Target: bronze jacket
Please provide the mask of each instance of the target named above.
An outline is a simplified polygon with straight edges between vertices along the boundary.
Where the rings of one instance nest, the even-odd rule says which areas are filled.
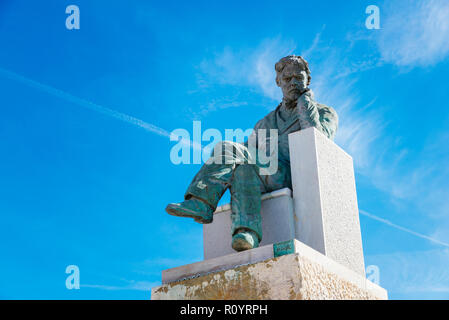
[[[299,98],[296,106],[288,110],[282,102],[278,107],[262,119],[256,123],[252,134],[252,138],[257,140],[256,145],[259,153],[262,148],[267,156],[277,153],[278,157],[278,168],[276,174],[272,175],[262,176],[263,182],[267,187],[267,191],[274,190],[284,187],[291,187],[289,146],[288,143],[288,134],[311,127],[315,127],[327,137],[333,140],[337,131],[338,123],[338,117],[336,112],[333,108],[317,102],[313,99],[313,93],[308,91]],[[270,129],[276,129],[277,133],[278,151],[270,142],[276,137],[269,134]],[[258,138],[262,134],[262,140]],[[266,133],[261,132],[264,128]]]

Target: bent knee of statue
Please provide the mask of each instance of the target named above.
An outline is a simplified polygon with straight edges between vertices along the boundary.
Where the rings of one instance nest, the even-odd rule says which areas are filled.
[[[251,163],[251,158],[249,155],[248,149],[243,144],[231,141],[220,141],[215,145],[213,149],[210,157],[206,163],[209,164],[238,164]]]

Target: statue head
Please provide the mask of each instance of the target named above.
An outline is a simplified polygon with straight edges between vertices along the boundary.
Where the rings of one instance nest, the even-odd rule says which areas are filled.
[[[311,74],[309,69],[308,64],[301,56],[290,55],[281,59],[275,64],[276,76],[276,84],[282,89],[283,95],[285,100],[289,101],[293,101],[297,100],[300,95],[305,91],[310,83],[311,79]]]

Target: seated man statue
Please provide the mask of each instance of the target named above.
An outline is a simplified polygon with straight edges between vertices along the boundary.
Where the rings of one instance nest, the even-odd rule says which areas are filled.
[[[252,134],[248,140],[255,137],[259,143],[256,148],[261,148],[260,135],[261,129],[269,130],[274,128],[276,133],[274,142],[278,147],[276,171],[261,175],[261,170],[264,166],[259,159],[251,150],[247,140],[244,144],[227,141],[217,143],[210,158],[202,167],[189,186],[181,203],[171,203],[166,208],[167,213],[177,216],[193,218],[196,222],[204,224],[212,222],[214,212],[220,199],[229,187],[231,195],[232,248],[237,251],[242,251],[258,247],[262,237],[261,213],[261,194],[287,187],[292,189],[288,139],[288,134],[303,129],[314,127],[330,139],[334,138],[338,124],[338,118],[336,112],[332,108],[314,101],[313,92],[308,88],[311,78],[308,63],[300,56],[291,55],[283,58],[275,64],[276,76],[276,84],[282,89],[283,95],[282,102],[271,112],[257,123]],[[267,152],[267,144],[274,144],[271,135],[263,146]]]

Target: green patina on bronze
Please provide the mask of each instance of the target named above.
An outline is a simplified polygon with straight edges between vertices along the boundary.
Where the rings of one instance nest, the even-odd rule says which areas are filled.
[[[207,208],[200,213],[188,214],[178,208],[184,207],[188,209],[200,205],[193,205],[185,201],[179,204],[168,204],[166,211],[173,215],[193,217],[199,223],[210,223],[215,210],[219,201],[227,189],[231,191],[231,218],[232,226],[230,231],[233,236],[240,231],[253,231],[260,242],[262,238],[262,223],[260,214],[262,194],[287,187],[292,189],[288,139],[288,134],[310,127],[314,127],[330,139],[334,138],[338,125],[338,118],[335,110],[314,100],[313,93],[308,87],[311,77],[307,62],[299,56],[289,56],[282,59],[275,65],[276,73],[276,83],[283,91],[283,99],[276,109],[271,112],[257,123],[249,140],[242,144],[230,141],[222,141],[215,146],[210,159],[202,166],[187,189],[185,196],[186,200],[192,199],[207,204]],[[260,158],[259,150],[271,151],[272,138],[268,134],[260,144],[259,137],[262,128],[269,132],[271,128],[277,130],[277,147],[273,149],[277,151],[277,170],[271,174],[261,174],[261,169],[268,167]],[[255,139],[257,152],[253,151],[248,143],[251,139]]]
[[[294,240],[287,240],[289,241],[285,241],[273,244],[273,247],[274,257],[277,257],[282,256],[287,254],[291,254],[295,252]]]

